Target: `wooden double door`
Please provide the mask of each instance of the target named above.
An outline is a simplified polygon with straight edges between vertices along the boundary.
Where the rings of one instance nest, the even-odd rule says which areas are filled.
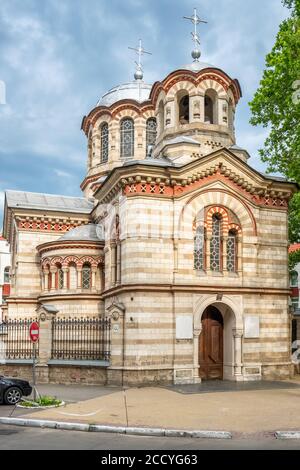
[[[223,377],[223,318],[217,307],[209,306],[204,312],[202,316],[202,329],[199,340],[199,359],[200,371],[199,369],[200,376],[203,380],[222,379]]]

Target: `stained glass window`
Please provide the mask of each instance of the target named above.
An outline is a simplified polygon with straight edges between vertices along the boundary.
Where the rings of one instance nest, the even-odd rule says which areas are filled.
[[[229,235],[227,241],[227,270],[230,272],[236,272],[236,244],[236,233],[230,230]]]
[[[58,284],[58,289],[62,289],[63,288],[64,278],[63,270],[60,268],[58,268],[58,272],[57,273],[58,277],[58,281],[57,286]]]
[[[218,215],[214,215],[212,218],[212,236],[210,244],[210,264],[211,270],[216,272],[220,271],[221,264],[220,261],[220,248],[221,242],[220,238],[221,232],[221,221]]]
[[[108,161],[109,145],[109,132],[108,125],[109,124],[105,123],[101,126],[101,163],[103,163]]]
[[[150,146],[154,146],[156,141],[157,131],[157,123],[155,118],[149,118],[146,123],[146,155],[148,155],[149,147]]]
[[[91,270],[90,265],[84,265],[82,271],[82,288],[85,289],[90,289],[91,285]]]
[[[126,118],[121,123],[121,144],[120,148],[121,152],[120,153],[122,158],[125,158],[134,156],[134,124],[132,119]]]
[[[198,228],[197,226],[196,233],[194,239],[194,269],[197,270],[203,270],[204,268],[204,231],[203,227],[199,226]]]

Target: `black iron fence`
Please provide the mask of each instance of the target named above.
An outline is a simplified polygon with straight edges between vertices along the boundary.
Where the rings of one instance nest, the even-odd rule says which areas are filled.
[[[30,324],[38,319],[5,319],[0,325],[0,360],[11,359],[33,359],[33,342],[30,340],[29,331]],[[38,357],[38,342],[36,345],[36,354]]]
[[[57,318],[52,320],[52,345],[51,358],[58,360],[104,360],[108,361],[110,357],[110,342],[111,320],[107,318]]]

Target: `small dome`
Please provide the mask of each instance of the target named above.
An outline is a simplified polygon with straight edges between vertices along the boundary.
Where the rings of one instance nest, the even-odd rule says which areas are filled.
[[[131,99],[136,101],[140,103],[148,100],[152,86],[153,85],[147,84],[141,80],[137,80],[122,84],[113,88],[103,95],[101,99],[98,101],[97,106],[110,106],[118,101],[126,99]]]
[[[206,68],[214,68],[216,67],[211,64],[207,63],[198,61],[195,61],[189,64],[186,64],[180,67],[180,69],[189,70],[194,72],[198,72]]]
[[[91,223],[81,226],[77,227],[71,230],[58,239],[60,241],[101,241],[104,239],[102,226]]]

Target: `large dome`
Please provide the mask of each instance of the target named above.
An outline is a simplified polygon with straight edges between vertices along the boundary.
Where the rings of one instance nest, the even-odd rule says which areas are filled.
[[[147,84],[141,80],[137,80],[122,84],[113,88],[103,95],[101,99],[98,101],[97,106],[110,106],[118,101],[125,99],[131,99],[136,101],[140,103],[148,100],[152,86],[153,85]]]

